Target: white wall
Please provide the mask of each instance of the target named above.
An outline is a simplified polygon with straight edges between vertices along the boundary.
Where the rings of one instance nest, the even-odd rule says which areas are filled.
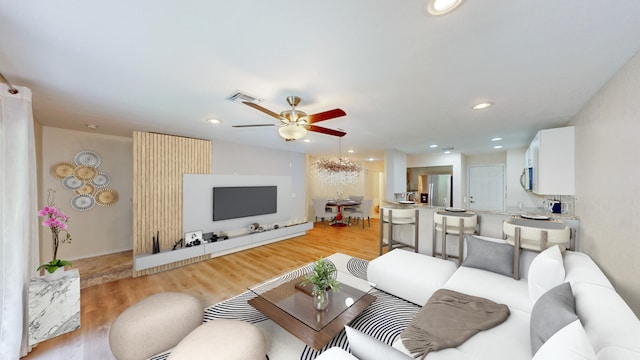
[[[212,156],[212,174],[223,175],[281,176],[291,176],[291,218],[303,218],[307,216],[306,209],[306,155],[299,153],[244,145],[214,140],[212,144],[213,151]]]
[[[55,189],[55,204],[71,217],[68,226],[73,239],[71,244],[60,244],[57,257],[70,260],[94,256],[132,249],[132,177],[132,138],[106,135],[44,126],[42,130],[42,171],[43,177],[40,191],[41,205],[45,205],[47,200],[47,189]],[[109,186],[119,192],[119,201],[111,207],[102,207],[97,205],[92,209],[84,212],[73,210],[69,205],[74,193],[62,187],[61,182],[50,175],[50,166],[59,162],[72,162],[75,154],[84,150],[94,151],[101,156],[102,162],[98,170],[107,173],[111,179]],[[41,240],[41,260],[44,262],[52,259],[51,232],[42,227]]]
[[[634,56],[585,106],[574,118],[576,145],[576,196],[575,203],[576,213],[581,219],[581,241],[583,251],[588,254],[601,266],[616,288],[630,305],[636,314],[640,315],[640,241],[640,169],[639,165],[640,147],[637,143],[640,131],[640,53]]]

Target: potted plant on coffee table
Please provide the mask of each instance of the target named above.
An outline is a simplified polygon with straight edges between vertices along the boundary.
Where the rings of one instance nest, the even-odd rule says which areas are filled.
[[[62,211],[52,205],[46,206],[38,212],[38,216],[45,218],[41,225],[50,228],[52,234],[53,250],[53,260],[38,266],[37,271],[44,269],[45,279],[50,280],[54,280],[60,278],[63,274],[65,266],[70,266],[72,265],[70,261],[58,259],[57,256],[58,247],[60,243],[71,243],[72,238],[70,234],[67,230],[67,222],[69,221],[69,217]]]
[[[318,310],[323,310],[327,308],[329,304],[329,295],[327,290],[331,290],[335,291],[339,290],[339,283],[337,280],[337,271],[335,265],[330,261],[321,257],[315,262],[314,262],[312,271],[305,277],[302,283],[304,285],[311,284],[313,288],[312,291],[312,295],[314,299],[314,307]]]

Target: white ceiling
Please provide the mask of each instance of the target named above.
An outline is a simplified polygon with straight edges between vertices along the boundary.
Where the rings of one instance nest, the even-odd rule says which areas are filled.
[[[263,99],[261,105],[276,112],[289,108],[284,97],[296,94],[303,99],[298,108],[310,114],[341,107],[348,116],[317,124],[329,128],[346,130],[341,147],[354,149],[356,158],[381,157],[384,148],[393,148],[409,153],[428,153],[431,142],[469,154],[493,151],[490,139],[500,135],[506,148],[525,147],[538,129],[564,125],[640,48],[640,0],[466,0],[454,12],[440,18],[424,14],[425,0],[347,0],[303,1],[285,0],[181,1],[153,0],[72,1],[0,0],[0,70],[13,84],[31,87],[34,95],[34,115],[45,125],[86,131],[84,124],[98,124],[97,132],[129,136],[134,129],[265,146],[314,154],[337,155],[338,141],[335,137],[310,132],[311,143],[295,142],[292,147],[277,135],[277,127],[231,128],[238,124],[276,123],[274,119],[249,107],[224,99],[237,89]],[[492,108],[475,112],[470,106],[484,100],[495,102]],[[224,122],[214,127],[204,120],[214,117]]]

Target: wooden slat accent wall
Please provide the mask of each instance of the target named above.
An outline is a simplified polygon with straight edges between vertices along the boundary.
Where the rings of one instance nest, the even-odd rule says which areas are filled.
[[[212,150],[211,141],[162,134],[142,132],[133,132],[133,165],[134,169],[133,214],[133,256],[152,253],[152,237],[159,233],[161,251],[171,249],[175,241],[183,237],[182,200],[183,174],[210,174]],[[195,258],[140,271],[133,271],[133,277],[151,274],[208,259],[210,255]]]

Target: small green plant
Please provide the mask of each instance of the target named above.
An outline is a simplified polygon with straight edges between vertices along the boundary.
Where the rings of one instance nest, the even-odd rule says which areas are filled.
[[[340,284],[336,279],[337,277],[336,267],[333,263],[320,257],[314,264],[312,271],[305,278],[302,283],[302,285],[313,284],[313,292],[330,289],[335,291],[339,290]]]
[[[66,266],[70,266],[73,264],[69,261],[65,260],[56,259],[41,265],[37,268],[37,271],[44,269],[48,272],[50,273],[54,273],[58,268]]]

